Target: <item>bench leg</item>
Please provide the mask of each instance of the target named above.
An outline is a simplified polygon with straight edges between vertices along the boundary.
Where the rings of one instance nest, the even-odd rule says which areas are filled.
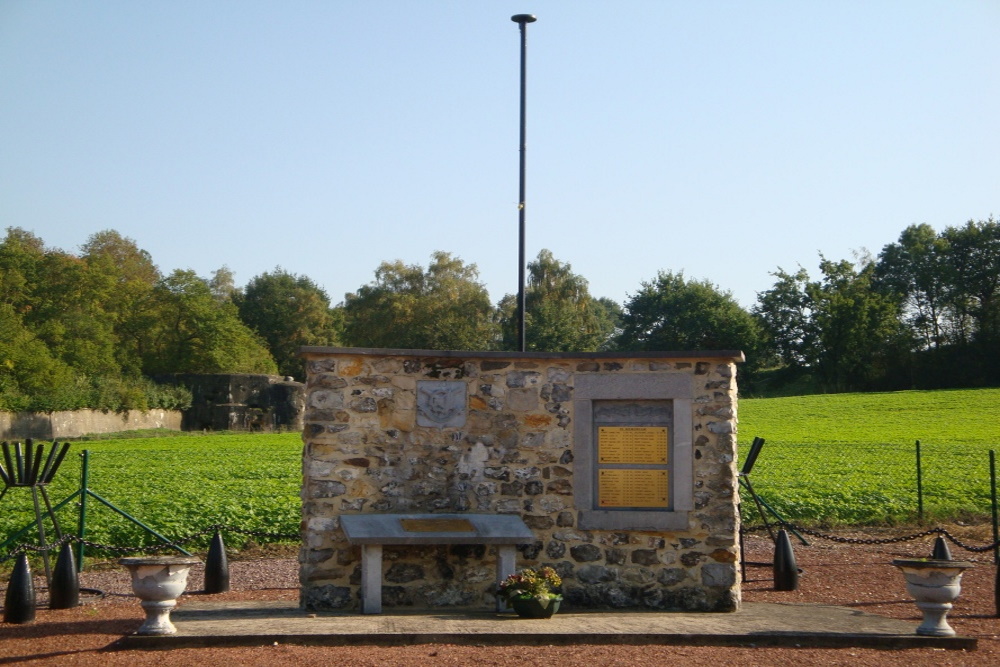
[[[382,584],[382,545],[362,545],[362,561],[361,608],[363,614],[377,614],[382,612],[381,588]]]
[[[497,564],[496,581],[497,587],[508,575],[515,573],[516,561],[516,546],[507,544],[497,546]],[[499,612],[506,611],[508,607],[500,597],[497,597],[496,610]]]

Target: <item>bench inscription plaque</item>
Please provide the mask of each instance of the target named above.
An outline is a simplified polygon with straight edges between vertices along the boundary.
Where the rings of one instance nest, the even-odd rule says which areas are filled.
[[[444,532],[475,532],[475,528],[469,520],[465,519],[439,519],[400,519],[400,523],[404,531],[409,532],[425,533]]]

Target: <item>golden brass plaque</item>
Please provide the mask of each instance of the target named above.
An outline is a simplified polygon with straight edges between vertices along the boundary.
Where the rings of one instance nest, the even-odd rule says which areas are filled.
[[[603,464],[667,464],[668,438],[668,430],[666,426],[618,427],[598,427],[598,463]]]
[[[475,528],[469,520],[465,519],[400,519],[400,524],[405,532],[475,532]]]
[[[598,497],[600,508],[627,507],[668,507],[668,472],[664,470],[628,469],[605,469],[599,471]]]

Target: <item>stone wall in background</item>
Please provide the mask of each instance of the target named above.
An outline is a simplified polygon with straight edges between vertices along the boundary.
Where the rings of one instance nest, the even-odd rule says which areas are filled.
[[[0,413],[0,439],[55,439],[80,437],[85,435],[160,428],[181,431],[240,431],[261,432],[302,430],[305,404],[305,385],[285,377],[253,374],[171,374],[153,378],[157,383],[184,386],[192,392],[192,407],[182,412],[157,409],[119,413],[85,410],[44,413]]]
[[[0,440],[18,440],[30,438],[38,440],[46,440],[74,438],[89,434],[108,433],[132,430],[159,429],[181,430],[182,413],[178,411],[169,411],[156,409],[145,412],[133,411],[126,413],[108,413],[92,410],[62,411],[47,413],[14,413],[0,412]]]
[[[307,367],[303,468],[303,545],[300,555],[301,602],[309,610],[357,608],[360,579],[360,548],[349,544],[339,526],[340,515],[371,513],[508,513],[520,515],[536,536],[535,543],[519,547],[517,567],[552,565],[564,577],[564,606],[733,611],[740,601],[736,457],[736,363],[743,359],[739,352],[601,354],[475,353],[302,348]],[[669,506],[628,510],[599,506],[611,495],[597,478],[595,419],[618,412],[620,401],[630,413],[666,413],[670,431]],[[384,548],[383,603],[389,608],[454,606],[487,609],[493,608],[495,552],[486,546],[412,546]]]

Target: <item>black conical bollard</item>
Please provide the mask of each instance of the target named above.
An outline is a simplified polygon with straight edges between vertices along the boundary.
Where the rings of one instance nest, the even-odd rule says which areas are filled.
[[[774,591],[793,591],[798,589],[798,570],[788,533],[783,529],[778,532],[775,543],[775,552],[773,568],[774,574]]]
[[[952,558],[948,545],[944,537],[939,535],[935,540],[931,557],[934,560],[943,560],[950,561]]]
[[[204,593],[209,594],[223,593],[230,590],[230,577],[227,557],[223,540],[220,532],[216,531],[210,545],[206,560],[204,579]]]
[[[79,581],[71,545],[67,541],[61,548],[52,576],[52,580],[49,593],[49,609],[67,609],[79,606]]]
[[[25,553],[19,555],[9,581],[4,604],[4,623],[21,624],[29,623],[35,620],[36,608],[35,592],[30,567]]]

